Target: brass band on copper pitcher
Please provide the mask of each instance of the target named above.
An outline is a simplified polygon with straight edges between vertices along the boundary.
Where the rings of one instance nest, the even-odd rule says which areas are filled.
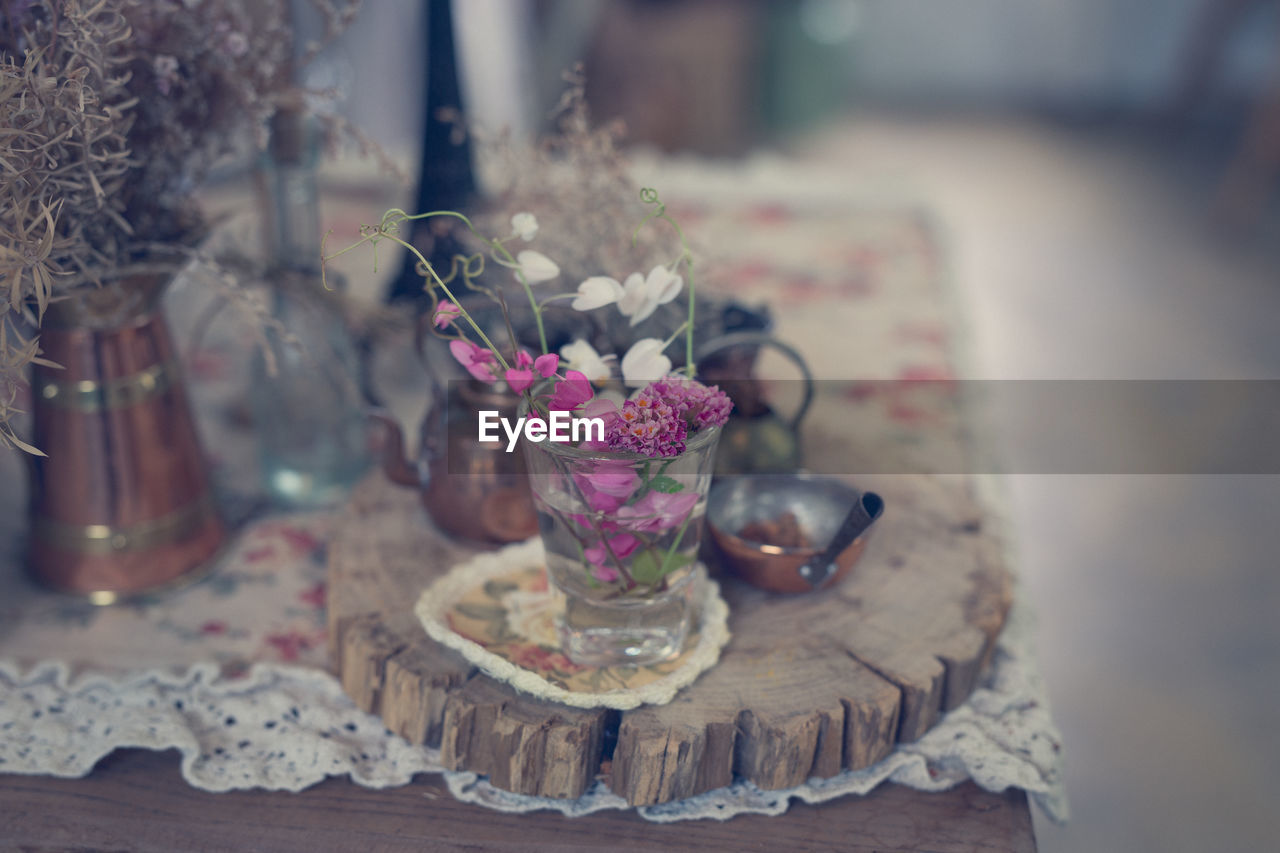
[[[83,412],[91,412],[131,406],[163,393],[178,379],[178,364],[173,358],[128,375],[103,382],[94,380],[62,381],[46,378],[41,381],[36,391],[40,398],[51,405]]]
[[[129,526],[114,526],[107,524],[79,525],[56,521],[42,516],[33,520],[34,534],[44,541],[63,549],[91,555],[104,556],[129,551],[141,551],[180,541],[189,535],[214,516],[213,498],[207,494],[188,505],[161,517]]]

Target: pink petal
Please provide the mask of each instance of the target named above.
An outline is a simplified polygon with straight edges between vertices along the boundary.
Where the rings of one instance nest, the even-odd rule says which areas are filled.
[[[469,341],[463,340],[455,340],[450,342],[450,351],[457,361],[464,366],[473,377],[481,381],[490,383],[495,382],[497,378],[494,368],[495,357],[490,351]]]
[[[514,392],[521,393],[533,384],[533,372],[526,369],[518,369],[510,368],[505,373],[505,377],[508,384]]]
[[[516,352],[515,362],[516,368],[528,368],[533,366],[535,362],[527,351],[522,349]]]
[[[640,543],[638,539],[630,534],[624,533],[613,537],[609,540],[609,544],[615,556],[620,559],[624,559],[630,556],[638,547]]]
[[[568,387],[568,391],[579,404],[584,403],[591,399],[594,395],[589,379],[581,371],[571,370],[566,372],[564,385]]]
[[[585,375],[578,371],[571,370],[566,372],[565,379],[557,383],[549,404],[552,410],[573,411],[592,398],[594,394],[590,382]]]
[[[434,317],[434,324],[439,328],[444,328],[453,320],[461,315],[461,311],[459,307],[451,301],[446,300],[440,302]]]
[[[599,581],[606,583],[610,583],[618,580],[619,576],[617,570],[612,567],[598,564],[592,567],[592,575]]]
[[[622,533],[609,538],[607,549],[603,541],[598,543],[584,550],[584,555],[588,561],[613,573],[613,580],[617,577],[615,570],[607,565],[615,556],[619,561],[628,558],[636,551],[640,544],[639,540],[634,536],[628,533]],[[597,574],[597,579],[602,579]]]
[[[559,356],[556,354],[545,354],[537,358],[533,363],[535,370],[544,378],[548,378],[555,374],[559,363]]]
[[[629,528],[646,532],[655,532],[676,527],[683,523],[696,504],[699,498],[698,494],[692,491],[669,494],[656,491],[651,491],[633,505],[619,508],[616,516]]]
[[[470,342],[462,340],[455,340],[450,342],[449,347],[451,353],[457,361],[465,367],[469,367],[474,360],[472,354],[474,346]]]
[[[601,467],[593,472],[583,475],[584,479],[596,490],[615,497],[627,497],[631,495],[639,484],[639,477],[629,465],[624,466],[612,465],[605,463],[595,463]]]

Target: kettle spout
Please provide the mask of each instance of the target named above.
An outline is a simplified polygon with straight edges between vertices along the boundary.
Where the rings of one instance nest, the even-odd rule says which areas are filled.
[[[374,447],[384,473],[394,483],[417,488],[420,484],[419,470],[406,456],[403,432],[397,421],[385,410],[371,410],[368,415],[374,434]]]

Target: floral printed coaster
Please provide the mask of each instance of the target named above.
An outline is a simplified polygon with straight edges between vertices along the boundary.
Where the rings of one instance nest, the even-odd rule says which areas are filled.
[[[698,594],[699,612],[684,652],[675,659],[655,664],[593,667],[574,664],[561,650],[553,621],[564,600],[548,583],[541,540],[536,538],[490,553],[482,554],[453,568],[423,592],[414,610],[430,637],[457,651],[486,674],[529,694],[577,707],[605,707],[626,710],[645,704],[664,704],[716,662],[729,638],[727,623],[728,610],[716,583],[703,577]]]

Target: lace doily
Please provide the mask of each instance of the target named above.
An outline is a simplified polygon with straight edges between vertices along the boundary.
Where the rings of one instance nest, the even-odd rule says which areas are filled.
[[[454,650],[486,674],[531,695],[575,707],[602,707],[626,711],[644,704],[665,704],[717,661],[729,638],[727,605],[719,594],[719,586],[701,571],[695,576],[699,624],[689,648],[674,661],[649,667],[577,668],[552,647],[555,641],[551,620],[562,601],[545,583],[543,542],[536,538],[475,557],[451,569],[423,592],[414,609],[429,637]],[[500,625],[496,631],[475,620],[474,636],[458,631],[459,607],[491,609]],[[498,634],[516,634],[518,642],[490,643]],[[516,583],[530,574],[542,579],[540,584]],[[495,582],[505,582],[502,588],[491,589]],[[538,671],[521,664],[540,665]],[[604,688],[610,682],[624,686]],[[480,588],[479,601],[473,599]]]

